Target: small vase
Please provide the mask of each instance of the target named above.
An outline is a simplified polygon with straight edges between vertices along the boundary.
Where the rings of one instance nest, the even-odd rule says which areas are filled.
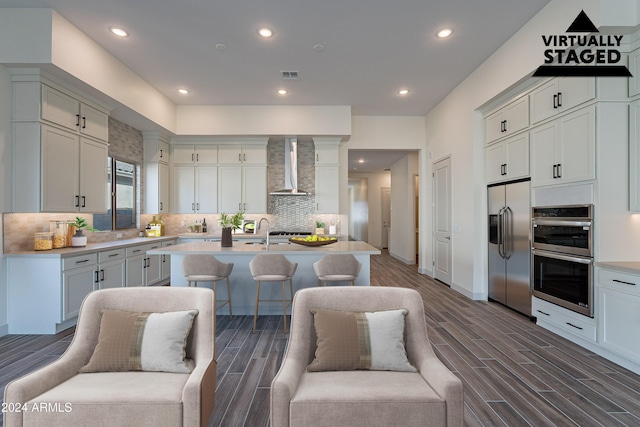
[[[71,239],[71,246],[74,247],[85,247],[87,243],[87,236],[83,235],[82,230],[78,229],[75,234]]]
[[[222,231],[221,243],[221,247],[232,247],[233,242],[232,241],[232,228],[223,228]]]

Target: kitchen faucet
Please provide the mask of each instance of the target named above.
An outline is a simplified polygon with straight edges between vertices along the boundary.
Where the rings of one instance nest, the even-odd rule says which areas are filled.
[[[265,250],[268,250],[269,248],[269,238],[270,234],[269,227],[269,223],[268,219],[263,217],[259,220],[257,229],[260,230],[260,226],[261,228],[262,221],[266,221],[267,226],[266,233],[266,239]]]

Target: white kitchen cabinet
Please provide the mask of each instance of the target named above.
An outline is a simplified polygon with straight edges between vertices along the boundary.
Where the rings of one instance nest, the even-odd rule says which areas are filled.
[[[218,212],[217,200],[218,174],[217,167],[213,166],[173,166],[171,170],[171,193],[170,200],[172,213],[214,213]]]
[[[59,90],[43,84],[41,87],[42,95],[42,103],[41,116],[42,120],[48,121],[74,131],[106,142],[108,139],[108,114],[105,113]]]
[[[596,94],[596,89],[595,78],[577,77],[561,77],[553,79],[532,91],[530,96],[531,102],[531,125],[535,124],[541,121],[566,112],[572,108],[595,98]]]
[[[145,250],[146,258],[146,264],[144,268],[145,280],[145,285],[150,286],[159,284],[162,280],[162,255],[152,255],[146,254],[146,252],[152,250],[159,249],[163,246],[161,242],[156,243],[150,244],[145,246]]]
[[[98,268],[96,272],[97,288],[100,289],[125,287],[126,281],[125,256],[125,248],[120,248],[107,251],[98,252]]]
[[[149,243],[151,244],[138,245],[126,248],[126,258],[125,262],[126,276],[126,287],[150,286],[160,284],[164,282],[162,269],[163,265],[161,255],[147,255],[148,251],[161,248],[163,242]]]
[[[63,295],[62,316],[61,320],[66,321],[72,318],[77,317],[83,300],[89,293],[96,289],[97,253],[92,253],[63,259],[62,280],[62,291]]]
[[[531,168],[532,186],[541,186],[595,179],[595,160],[596,106],[592,105],[568,114],[548,123],[533,128],[530,132],[531,156]]]
[[[538,325],[557,333],[568,339],[575,337],[594,343],[597,341],[597,323],[594,318],[588,317],[532,296],[532,316],[536,317]]]
[[[640,340],[636,339],[635,335],[640,328],[640,275],[631,274],[603,269],[597,269],[598,284],[597,282],[599,321],[599,342],[604,348],[636,363],[640,363]]]
[[[145,207],[144,212],[148,214],[166,214],[170,212],[170,174],[169,169],[170,147],[167,139],[156,132],[143,132],[144,143]]]
[[[170,158],[173,165],[190,165],[194,166],[199,165],[214,165],[218,163],[218,147],[215,145],[204,144],[192,145],[181,145],[176,144],[171,146]]]
[[[315,169],[315,193],[316,213],[339,213],[339,166],[317,166]]]
[[[629,53],[628,61],[629,63],[629,70],[632,75],[628,80],[628,96],[633,97],[640,94],[640,74],[639,76],[640,68],[640,48],[636,49]]]
[[[247,213],[266,213],[267,179],[267,170],[266,166],[246,166],[219,166],[219,208],[220,212],[231,213],[241,210]]]
[[[171,274],[171,256],[164,254],[161,257],[161,267],[162,275],[161,279],[162,283],[169,282]],[[162,242],[162,248],[175,245],[177,242],[177,240],[168,241]]]
[[[492,183],[522,178],[529,176],[529,135],[526,131],[515,136],[488,146],[485,149],[485,155],[487,183]]]
[[[506,105],[488,116],[485,120],[485,128],[486,136],[485,143],[488,144],[506,136],[512,135],[528,127],[529,125],[529,97],[525,95],[512,101]]]
[[[103,213],[107,211],[108,149],[108,110],[85,102],[74,93],[68,93],[40,83],[41,76],[27,76],[15,75],[13,85],[13,130],[14,144],[13,148],[14,166],[13,192],[16,196],[13,201],[13,212],[70,212]]]
[[[629,104],[629,211],[640,211],[640,99]]]
[[[245,164],[266,165],[267,161],[267,155],[266,144],[252,145],[228,144],[230,145],[219,145],[218,150],[219,154],[218,163],[223,164]]]

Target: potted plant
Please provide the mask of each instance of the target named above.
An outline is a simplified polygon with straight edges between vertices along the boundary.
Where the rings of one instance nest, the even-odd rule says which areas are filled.
[[[243,211],[239,211],[233,215],[230,215],[225,213],[221,213],[218,223],[222,227],[221,246],[224,247],[232,247],[232,233],[233,231],[241,228],[242,222],[244,218],[244,214]]]
[[[83,235],[83,229],[93,232],[100,231],[95,228],[89,225],[84,218],[76,217],[74,222],[68,224],[76,228],[75,234],[71,237],[71,247],[82,247],[86,246],[87,240],[87,236]]]
[[[315,234],[317,235],[321,235],[325,233],[324,226],[325,228],[325,223],[321,221],[316,220],[316,227]]]

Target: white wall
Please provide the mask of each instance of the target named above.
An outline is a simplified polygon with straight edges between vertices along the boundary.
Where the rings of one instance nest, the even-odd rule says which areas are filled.
[[[368,238],[366,241],[373,246],[380,248],[382,247],[382,209],[381,190],[382,188],[391,186],[391,172],[382,172],[380,173],[349,173],[349,179],[367,179],[367,192],[366,197],[368,204]]]
[[[7,69],[0,65],[0,212],[7,212],[11,210],[12,165],[11,113],[12,109],[12,93],[10,76]],[[8,290],[6,280],[7,273],[6,266],[6,261],[3,256],[3,248],[0,246],[0,337],[8,332],[8,326],[7,305],[8,301],[7,294]],[[3,222],[0,220],[0,236],[3,232]]]
[[[415,264],[416,255],[415,244],[415,196],[414,177],[418,172],[418,155],[415,153],[411,153],[399,160],[391,166],[391,226],[389,246],[389,254],[407,264]]]
[[[359,240],[369,242],[368,228],[369,216],[368,191],[368,178],[354,178],[350,176],[348,189],[349,193],[349,225],[350,237]]]
[[[585,11],[597,27],[601,24],[601,10],[608,10],[608,4],[615,5],[615,0],[553,0],[455,89],[426,116],[426,152],[432,152],[432,159],[425,158],[427,173],[422,174],[421,186],[426,189],[427,196],[424,200],[432,200],[431,172],[433,161],[451,153],[452,165],[452,225],[460,227],[460,232],[452,235],[452,287],[471,298],[484,299],[487,293],[486,274],[486,187],[484,183],[483,138],[483,124],[478,108],[496,96],[518,84],[542,64],[544,47],[541,36],[548,34],[563,34],[581,10]],[[421,233],[424,265],[431,265],[433,258],[431,232]],[[432,230],[431,217],[422,215],[425,223],[421,230]],[[614,19],[615,13],[608,13],[608,19]],[[612,21],[606,21],[609,26],[616,23]]]

